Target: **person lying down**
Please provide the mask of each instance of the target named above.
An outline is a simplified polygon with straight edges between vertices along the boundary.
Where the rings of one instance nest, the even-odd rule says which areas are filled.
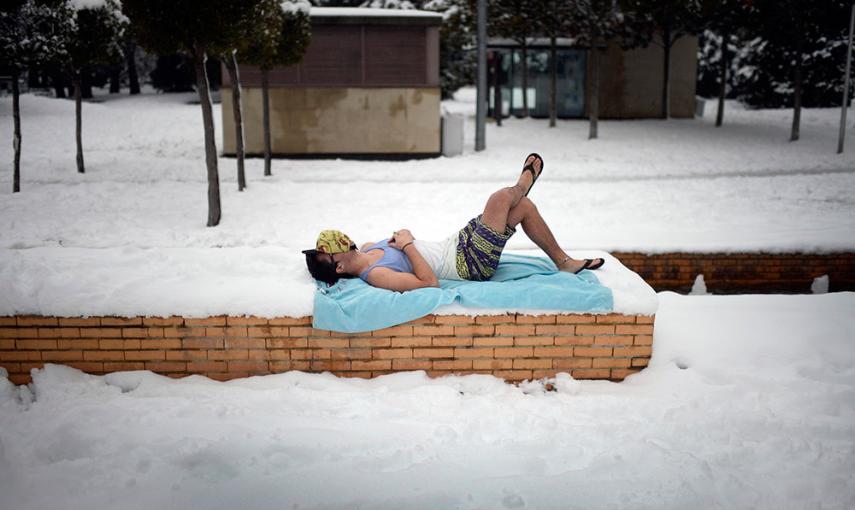
[[[527,195],[543,170],[544,162],[538,154],[532,153],[526,159],[517,183],[494,192],[488,199],[481,214],[471,220],[461,229],[442,241],[436,242],[416,239],[408,229],[395,230],[391,238],[364,244],[359,250],[348,236],[337,230],[324,230],[319,235],[314,249],[304,250],[308,270],[315,279],[332,285],[342,278],[360,278],[375,287],[401,292],[426,287],[438,287],[438,279],[488,281],[496,271],[504,246],[520,224],[526,234],[556,265],[559,270],[573,273],[600,268],[606,262],[602,258],[578,260],[571,257],[560,248],[549,227],[533,202]]]

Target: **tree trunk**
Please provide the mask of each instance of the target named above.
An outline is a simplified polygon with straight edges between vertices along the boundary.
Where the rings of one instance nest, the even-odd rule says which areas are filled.
[[[65,78],[61,72],[57,71],[51,75],[51,82],[54,89],[56,98],[67,98],[66,89],[66,82]]]
[[[193,50],[198,94],[203,116],[206,162],[208,178],[208,219],[207,226],[211,227],[219,224],[221,216],[221,210],[217,161],[217,151],[215,141],[214,126],[209,84],[205,67],[206,55],[205,48],[201,46],[194,46]]]
[[[551,35],[550,40],[550,114],[549,127],[556,127],[557,109],[557,85],[556,81],[557,77],[557,60],[556,37]]]
[[[523,118],[529,117],[529,110],[527,90],[528,88],[528,73],[527,56],[528,50],[527,45],[527,41],[524,41],[522,47],[522,74],[523,110],[522,114]]]
[[[493,112],[497,127],[501,127],[502,117],[502,97],[499,72],[500,74],[500,56],[498,52],[494,50],[493,55],[493,79],[494,91],[494,108]]]
[[[79,71],[75,71],[73,79],[75,106],[76,138],[76,159],[77,169],[79,173],[85,173],[85,169],[83,156],[82,137],[82,79]]]
[[[110,80],[109,93],[114,94],[120,92],[121,68],[119,64],[113,64],[110,68]]]
[[[241,88],[236,58],[236,52],[232,50],[231,54],[223,55],[223,60],[227,69],[231,83],[232,103],[235,131],[238,188],[240,192],[246,188],[245,171],[245,165],[244,130],[242,116]]]
[[[39,88],[43,87],[43,79],[42,74],[37,66],[31,65],[28,68],[26,75],[27,75],[27,81],[28,89]],[[19,74],[20,77],[20,71]]]
[[[719,127],[723,124],[724,102],[726,93],[727,75],[727,56],[729,36],[729,32],[725,31],[722,35],[721,53],[720,62],[720,85],[717,114],[715,126]]]
[[[800,134],[800,122],[802,85],[802,57],[801,45],[798,45],[798,50],[796,53],[796,63],[794,71],[794,113],[793,117],[790,142],[799,140]]]
[[[83,69],[78,72],[81,82],[81,90],[82,98],[91,99],[93,96],[91,77],[90,73],[88,69]]]
[[[14,154],[13,165],[13,193],[20,191],[20,167],[21,145],[21,131],[20,108],[19,99],[20,93],[18,80],[19,76],[18,70],[13,68],[12,75],[13,111],[13,120],[14,124],[13,143]]]
[[[600,64],[599,61],[600,59],[599,50],[595,44],[592,45],[591,54],[592,59],[591,66],[592,73],[591,82],[591,101],[589,109],[590,122],[589,131],[589,140],[598,138],[599,101]]]
[[[140,94],[140,85],[137,70],[135,56],[137,44],[132,40],[128,40],[126,44],[125,51],[129,84],[129,91],[130,95]]]
[[[671,56],[672,43],[671,36],[671,32],[670,28],[666,26],[663,31],[664,69],[663,75],[662,104],[661,117],[667,120],[670,116],[670,78]]]
[[[261,74],[263,109],[263,125],[264,147],[264,176],[271,176],[271,147],[270,126],[269,103],[269,70],[262,68]]]

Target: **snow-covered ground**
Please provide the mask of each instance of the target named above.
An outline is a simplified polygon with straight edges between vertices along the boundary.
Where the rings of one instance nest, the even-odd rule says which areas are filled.
[[[249,190],[237,193],[234,159],[219,158],[224,218],[217,228],[206,228],[207,198],[200,109],[190,94],[98,97],[102,102],[84,104],[84,140],[87,174],[75,172],[73,102],[26,95],[22,98],[23,138],[22,193],[11,194],[11,142],[0,145],[0,279],[8,291],[0,294],[0,313],[86,313],[86,304],[107,295],[115,313],[133,313],[134,306],[152,310],[166,294],[187,306],[174,313],[241,313],[253,309],[295,315],[310,313],[312,285],[298,250],[311,247],[320,228],[341,228],[359,243],[388,236],[393,229],[408,227],[417,237],[442,239],[479,212],[491,191],[515,181],[526,153],[537,151],[545,158],[545,172],[530,194],[567,250],[713,251],[855,250],[855,128],[849,129],[848,153],[836,155],[838,109],[804,110],[801,142],[788,142],[790,110],[746,111],[729,102],[724,128],[715,129],[709,107],[705,119],[601,121],[599,140],[588,141],[586,121],[562,121],[552,130],[544,120],[507,120],[501,128],[488,123],[486,152],[472,150],[473,91],[463,90],[443,108],[468,115],[464,156],[413,161],[273,160],[273,177],[263,178],[261,159],[248,160]],[[11,98],[0,98],[0,140],[11,141]],[[508,242],[512,250],[535,249],[521,231]],[[219,142],[220,109],[215,106]]]
[[[11,171],[0,174],[2,247],[71,246],[98,248],[119,246],[160,247],[304,246],[312,241],[319,225],[339,226],[360,240],[383,236],[398,223],[409,225],[418,236],[441,236],[479,212],[490,191],[515,181],[526,153],[537,151],[545,157],[545,173],[531,195],[567,247],[660,252],[670,250],[828,250],[855,247],[852,217],[855,186],[855,127],[849,129],[847,153],[836,155],[838,109],[805,110],[800,142],[788,142],[790,110],[746,111],[729,102],[725,127],[716,129],[711,118],[623,121],[601,121],[601,139],[587,141],[587,121],[560,121],[558,127],[550,130],[544,120],[507,120],[500,129],[488,123],[486,152],[472,151],[473,126],[467,124],[464,156],[412,161],[274,160],[272,178],[261,177],[261,160],[249,160],[249,191],[237,193],[234,159],[220,158],[224,219],[217,229],[204,228],[207,208],[200,108],[186,103],[194,94],[134,96],[111,96],[105,103],[84,105],[84,139],[88,174],[81,176],[74,171],[73,102],[27,96],[23,97],[23,195],[11,196]],[[0,139],[11,140],[10,99],[0,99]],[[472,113],[471,91],[463,90],[460,100],[443,103],[447,111]],[[534,247],[523,235],[510,240],[513,248]],[[0,146],[0,161],[11,162],[10,143]],[[219,144],[219,104],[214,106]]]
[[[680,508],[855,508],[855,293],[796,296],[684,296],[660,292],[651,367],[619,384],[557,377],[553,393],[540,380],[512,387],[488,375],[429,379],[417,371],[367,381],[292,372],[220,383],[194,376],[177,381],[142,371],[95,377],[52,364],[35,374],[31,387],[15,387],[0,376],[0,509],[83,508]],[[513,182],[527,152],[538,151],[546,160],[545,172],[531,195],[565,247],[574,250],[792,250],[829,251],[855,248],[855,137],[850,129],[848,154],[835,155],[837,110],[806,110],[799,143],[788,143],[789,111],[748,112],[730,104],[724,128],[714,129],[710,117],[694,120],[601,122],[601,140],[587,141],[585,121],[568,121],[551,130],[540,120],[508,120],[502,128],[488,125],[488,151],[475,154],[469,137],[462,157],[403,162],[275,160],[272,179],[261,177],[261,160],[248,161],[249,190],[236,192],[233,160],[220,158],[224,219],[219,227],[206,229],[206,193],[200,111],[187,94],[112,98],[83,107],[87,175],[75,173],[72,102],[24,96],[23,193],[11,195],[11,171],[0,176],[0,313],[92,313],[91,303],[107,303],[129,313],[168,302],[173,313],[241,313],[266,306],[271,314],[310,314],[313,288],[298,250],[310,246],[319,228],[341,228],[359,242],[385,237],[394,228],[409,227],[418,238],[441,238],[473,216],[493,189]],[[10,99],[0,99],[0,140],[11,140]],[[464,91],[445,108],[472,115],[471,91]],[[531,249],[522,233],[511,240],[513,250]],[[10,143],[1,145],[0,161],[11,161]]]
[[[422,372],[403,373],[370,380],[353,380],[295,372],[219,383],[195,376],[176,381],[146,372],[126,372],[96,377],[51,364],[36,374],[33,388],[13,387],[0,377],[0,507],[12,509],[169,508],[217,508],[618,509],[852,509],[855,505],[855,293],[797,296],[684,296],[662,292],[650,367],[620,383],[575,380],[560,374],[554,392],[545,392],[543,381],[510,386],[488,375],[427,379]]]

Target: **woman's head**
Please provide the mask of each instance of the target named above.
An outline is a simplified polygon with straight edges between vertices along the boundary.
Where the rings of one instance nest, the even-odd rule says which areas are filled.
[[[352,278],[356,275],[348,273],[357,246],[352,242],[348,236],[337,230],[325,230],[320,233],[316,242],[316,249],[302,250],[306,257],[307,268],[313,277],[330,285],[334,284],[341,278]]]

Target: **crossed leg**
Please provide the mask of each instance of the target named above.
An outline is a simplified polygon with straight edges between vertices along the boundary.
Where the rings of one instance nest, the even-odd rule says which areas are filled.
[[[525,234],[540,248],[544,251],[560,270],[570,272],[576,272],[583,266],[584,261],[571,258],[568,254],[561,249],[549,227],[539,212],[533,201],[524,196],[526,192],[531,186],[533,178],[531,172],[523,172],[516,185],[498,190],[489,197],[482,214],[482,221],[498,232],[504,232],[506,224],[514,228],[521,223]],[[535,170],[540,172],[540,161],[535,163]],[[525,164],[532,162],[535,158],[530,158]]]

